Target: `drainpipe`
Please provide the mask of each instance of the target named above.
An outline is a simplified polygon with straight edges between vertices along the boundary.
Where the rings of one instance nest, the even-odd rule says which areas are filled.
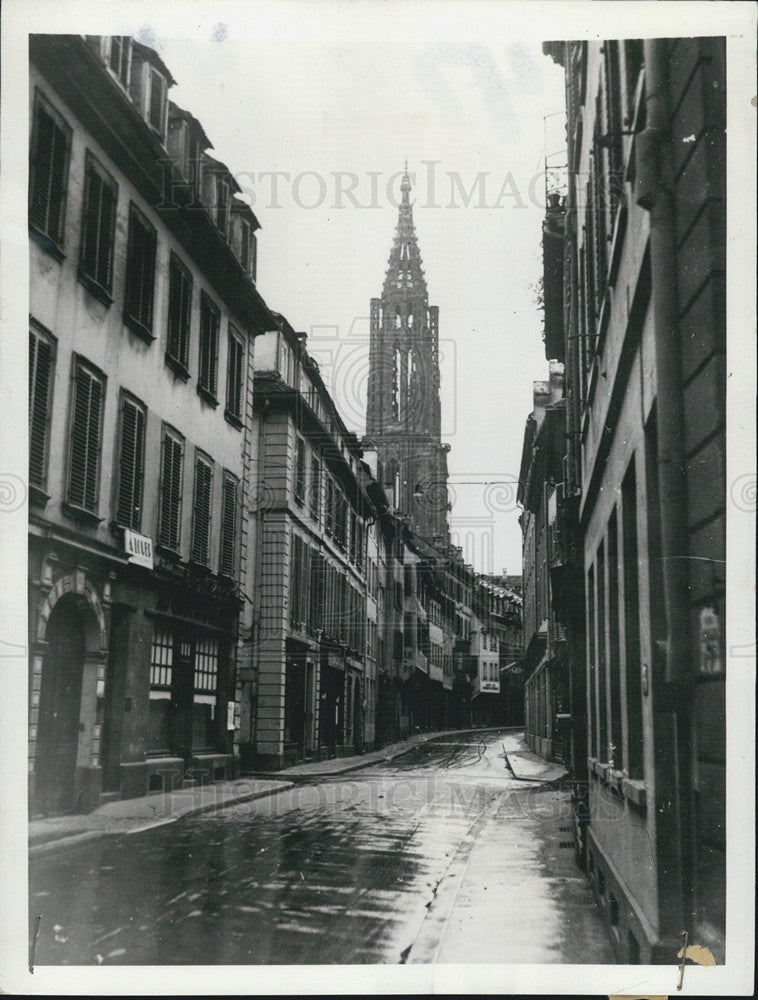
[[[637,202],[650,215],[650,253],[657,392],[657,426],[662,574],[667,634],[658,647],[665,656],[665,677],[668,684],[690,680],[689,643],[688,571],[687,494],[683,443],[684,430],[676,266],[676,241],[674,219],[673,174],[670,152],[670,126],[668,56],[665,39],[651,39],[644,42],[647,115],[646,127],[637,137]]]

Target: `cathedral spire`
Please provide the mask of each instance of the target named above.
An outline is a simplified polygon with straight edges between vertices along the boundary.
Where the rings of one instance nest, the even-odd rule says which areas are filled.
[[[404,172],[401,183],[401,201],[399,205],[398,220],[392,247],[390,253],[387,272],[384,285],[384,293],[412,291],[426,298],[426,286],[421,257],[417,241],[410,198],[412,187],[406,159]]]
[[[441,443],[440,377],[437,306],[429,306],[426,282],[413,219],[411,197],[412,186],[406,159],[400,187],[402,197],[398,206],[398,217],[381,298],[372,299],[367,412],[367,434],[376,446],[385,471],[385,483],[399,485],[398,507],[409,519],[414,530],[434,543],[446,544],[448,537],[447,510],[447,446]]]

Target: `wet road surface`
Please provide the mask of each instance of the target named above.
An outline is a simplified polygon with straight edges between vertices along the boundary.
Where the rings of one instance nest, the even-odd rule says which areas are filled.
[[[109,837],[30,861],[30,921],[42,913],[35,959],[37,965],[122,964],[313,964],[469,962],[613,962],[607,937],[584,878],[574,865],[568,791],[552,786],[518,783],[507,772],[502,748],[509,734],[467,732],[432,740],[397,759],[344,776],[303,783],[268,797],[193,817],[130,836]]]

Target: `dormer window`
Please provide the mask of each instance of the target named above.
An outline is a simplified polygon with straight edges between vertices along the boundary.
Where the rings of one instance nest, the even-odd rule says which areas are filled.
[[[220,232],[226,237],[228,231],[230,194],[228,181],[224,176],[217,175],[215,178],[215,223]]]
[[[129,87],[130,80],[132,49],[132,39],[128,36],[112,36],[110,41],[109,68],[125,89]]]
[[[149,85],[147,107],[148,124],[159,134],[162,140],[165,136],[165,129],[167,98],[167,86],[165,77],[156,68],[151,66],[149,70]]]

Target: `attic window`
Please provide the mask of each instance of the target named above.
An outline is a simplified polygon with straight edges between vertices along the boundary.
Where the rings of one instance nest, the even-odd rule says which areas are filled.
[[[149,76],[150,82],[148,100],[148,121],[151,127],[163,138],[165,132],[166,102],[167,89],[165,77],[154,67],[150,67]]]
[[[128,36],[112,36],[111,41],[109,59],[109,67],[111,71],[125,88],[129,88],[132,50],[132,39]]]
[[[228,182],[225,177],[216,176],[215,181],[215,223],[220,232],[226,236],[228,232],[229,206],[229,201],[230,195]]]

